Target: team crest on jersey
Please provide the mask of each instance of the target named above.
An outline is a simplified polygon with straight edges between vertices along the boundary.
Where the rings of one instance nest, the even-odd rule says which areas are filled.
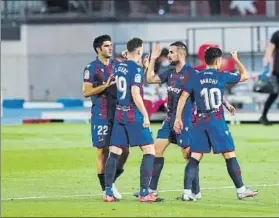
[[[90,78],[90,74],[89,70],[85,70],[84,73],[84,79],[89,79]]]
[[[135,81],[136,83],[140,83],[141,81],[141,75],[140,74],[136,74],[135,77]]]

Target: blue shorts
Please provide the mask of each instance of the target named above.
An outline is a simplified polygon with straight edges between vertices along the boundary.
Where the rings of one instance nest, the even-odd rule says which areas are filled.
[[[220,153],[224,153],[232,151],[236,150],[235,149],[234,143],[230,132],[228,127],[224,119],[217,119],[213,116],[215,115],[210,115],[210,119],[208,121],[200,120],[199,120],[197,125],[193,128],[192,135],[192,137],[191,152],[202,153],[207,153],[211,152],[211,148],[212,148],[214,153],[216,154]]]
[[[150,129],[151,128],[144,128],[142,124],[142,121],[141,123],[135,122],[136,123],[121,124],[117,122],[115,122],[113,126],[111,138],[111,145],[119,147],[128,146],[142,146],[152,144],[154,144],[154,141],[152,137],[152,133]]]
[[[162,125],[162,128],[158,130],[157,139],[168,139],[171,143],[179,145],[181,147],[187,148],[188,147],[191,145],[191,128],[188,127],[184,128],[181,134],[176,134],[174,130],[173,131],[173,126],[169,124],[167,120],[165,120]]]
[[[92,143],[94,147],[101,148],[105,147],[110,145],[110,141],[113,123],[113,119],[109,120],[110,119],[99,119],[93,118],[95,119],[91,119],[91,129]]]

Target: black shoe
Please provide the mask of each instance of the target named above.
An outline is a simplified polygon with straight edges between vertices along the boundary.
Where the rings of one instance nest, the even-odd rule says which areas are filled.
[[[267,118],[268,117],[262,116],[259,120],[260,123],[264,125],[271,125],[271,121],[270,123]]]

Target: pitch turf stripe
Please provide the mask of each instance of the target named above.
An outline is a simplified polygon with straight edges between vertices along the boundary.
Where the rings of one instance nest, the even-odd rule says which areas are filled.
[[[75,195],[49,196],[38,196],[20,197],[16,197],[4,198],[0,200],[2,201],[16,200],[20,200],[39,199],[55,199],[64,198],[83,197],[87,197],[102,196],[103,194],[101,193],[99,194],[93,194]],[[201,190],[216,190],[229,189],[233,189],[236,187],[232,186],[224,186],[222,187],[215,187],[201,188]],[[251,185],[249,186],[256,187],[274,187],[279,186],[279,182],[278,184],[265,184]],[[183,190],[181,189],[177,189],[171,190],[162,190],[158,191],[161,193],[172,192],[180,192]],[[130,192],[127,192],[123,193],[120,194],[124,195],[132,195],[132,193]]]

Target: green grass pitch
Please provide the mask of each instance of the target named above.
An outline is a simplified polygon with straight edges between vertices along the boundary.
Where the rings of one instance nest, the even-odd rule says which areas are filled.
[[[229,126],[235,141],[238,159],[242,169],[243,178],[246,186],[260,189],[260,196],[242,201],[237,200],[235,190],[226,170],[225,163],[222,157],[218,155],[209,154],[205,156],[200,166],[200,178],[203,200],[194,202],[183,202],[175,199],[182,194],[185,162],[182,158],[180,150],[177,146],[170,145],[165,154],[165,166],[163,170],[159,185],[161,192],[160,196],[165,198],[165,202],[159,203],[140,203],[129,194],[139,189],[139,167],[141,159],[141,151],[137,148],[132,149],[124,173],[117,182],[118,189],[124,194],[124,200],[114,203],[102,203],[102,198],[96,174],[95,150],[91,147],[90,124],[40,124],[36,125],[2,126],[2,175],[1,179],[2,187],[2,205],[1,216],[88,216],[108,216],[112,217],[135,216],[176,216],[279,216],[279,126],[266,127],[258,125],[249,125]],[[152,128],[155,136],[160,124],[153,124]]]

